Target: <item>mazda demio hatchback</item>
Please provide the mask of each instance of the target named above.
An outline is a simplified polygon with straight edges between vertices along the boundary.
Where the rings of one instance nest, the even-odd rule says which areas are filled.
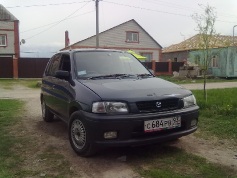
[[[197,128],[199,107],[197,106],[195,98],[191,91],[185,89],[180,86],[156,77],[148,70],[132,55],[124,51],[95,49],[88,49],[84,50],[75,50],[63,51],[56,54],[49,61],[42,78],[41,98],[42,114],[44,121],[49,122],[56,116],[68,124],[68,132],[70,143],[74,151],[82,156],[88,156],[92,154],[101,147],[112,147],[131,146],[151,144],[176,139],[194,132]]]

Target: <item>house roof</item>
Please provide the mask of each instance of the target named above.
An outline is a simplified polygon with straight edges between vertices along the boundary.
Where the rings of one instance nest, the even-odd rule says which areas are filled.
[[[180,43],[171,45],[171,46],[164,48],[163,47],[162,53],[167,53],[171,52],[184,51],[195,50],[200,49],[201,43],[200,45],[201,37],[203,37],[199,34],[196,35]],[[214,48],[227,47],[233,45],[233,36],[216,35],[211,38],[211,42],[210,43],[213,49]],[[237,37],[234,37],[234,44],[237,45]]]
[[[18,20],[15,16],[8,11],[4,6],[0,4],[0,21],[14,21]]]
[[[102,34],[107,32],[113,29],[123,25],[127,23],[134,22],[149,36],[161,49],[163,47],[150,35],[149,34],[145,29],[144,31],[144,28],[137,23],[134,19],[132,19],[123,23],[113,27],[98,34]],[[68,46],[68,47],[61,49],[62,50],[70,48],[71,46],[75,46],[74,45],[87,40],[91,38],[93,38],[97,35],[94,35],[90,37],[83,40],[77,42],[73,44]]]

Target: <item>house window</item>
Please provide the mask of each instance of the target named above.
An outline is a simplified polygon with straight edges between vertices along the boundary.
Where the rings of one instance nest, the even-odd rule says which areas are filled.
[[[218,61],[217,56],[213,56],[212,59],[212,67],[218,67]]]
[[[0,35],[0,46],[7,46],[7,36],[5,35]]]
[[[146,52],[142,52],[139,54],[145,57],[146,57],[146,61],[149,62],[151,62],[153,58],[153,54],[151,53]]]
[[[200,56],[198,55],[195,56],[195,62],[194,60],[195,64],[201,65],[200,64]]]
[[[133,32],[129,31],[127,32],[126,33],[126,42],[131,43],[138,43],[139,41],[139,33],[137,32]]]

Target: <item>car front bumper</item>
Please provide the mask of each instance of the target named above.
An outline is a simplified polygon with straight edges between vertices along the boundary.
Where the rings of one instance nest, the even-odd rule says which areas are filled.
[[[98,114],[90,113],[83,111],[82,112],[84,116],[83,119],[87,129],[89,131],[87,136],[88,136],[90,143],[97,145],[104,146],[133,146],[150,144],[162,142],[175,139],[192,133],[197,130],[197,125],[191,127],[191,121],[195,119],[198,123],[199,110],[198,106],[188,108],[174,111],[170,112],[154,113],[130,114],[126,115],[120,115]],[[148,133],[144,132],[144,121],[172,117],[174,116],[181,116],[181,127],[165,130],[153,132]],[[117,132],[117,138],[111,139],[104,139],[104,132],[113,132]]]

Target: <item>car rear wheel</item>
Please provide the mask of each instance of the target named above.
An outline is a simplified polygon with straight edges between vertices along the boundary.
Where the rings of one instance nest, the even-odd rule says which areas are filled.
[[[69,137],[70,143],[73,149],[78,155],[88,157],[86,156],[90,156],[95,153],[95,150],[93,146],[89,141],[89,136],[88,136],[90,131],[88,129],[82,119],[83,116],[81,116],[80,111],[77,111],[73,113],[70,118],[69,129]]]
[[[42,117],[45,122],[51,122],[53,120],[54,116],[54,115],[47,107],[43,99],[41,103]]]

